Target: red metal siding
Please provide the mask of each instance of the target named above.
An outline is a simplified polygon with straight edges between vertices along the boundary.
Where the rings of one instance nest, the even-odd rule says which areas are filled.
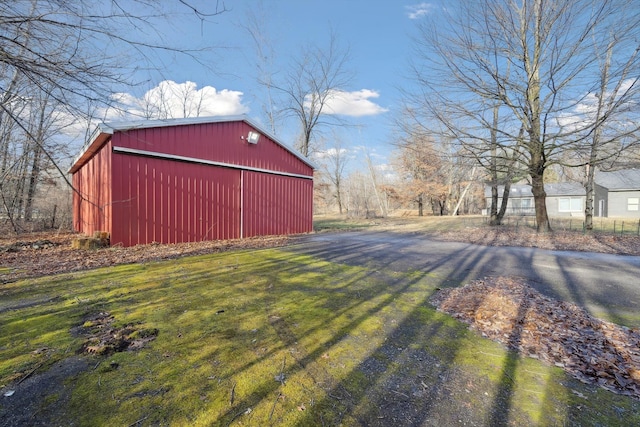
[[[309,176],[313,176],[313,169],[283,147],[276,143],[267,136],[262,135],[258,144],[249,144],[245,139],[250,130],[257,131],[246,123],[241,121],[226,122],[134,129],[114,133],[113,138],[114,146],[200,159],[275,171]]]
[[[74,225],[77,231],[90,235],[97,231],[111,232],[111,244],[127,246],[155,242],[168,243],[239,238],[254,236],[311,232],[312,228],[312,209],[313,185],[313,168],[263,133],[258,144],[250,144],[245,140],[249,130],[260,131],[243,121],[233,121],[115,131],[113,136],[102,132],[92,148],[96,154],[74,165],[73,184],[79,194],[74,194]],[[229,166],[212,165],[205,162],[223,163]]]
[[[106,143],[103,150],[97,153],[82,166],[77,172],[73,174],[72,181],[75,191],[73,195],[73,222],[75,230],[90,236],[96,231],[111,231],[111,187],[110,183],[111,171],[111,143]]]
[[[153,242],[172,243],[240,238],[240,171],[232,169],[124,154],[113,153],[113,228],[111,232],[111,243],[126,246]]]
[[[278,235],[303,233],[312,231],[312,210],[313,182],[309,179],[283,176],[247,171],[243,171],[243,237],[248,237],[266,235]]]

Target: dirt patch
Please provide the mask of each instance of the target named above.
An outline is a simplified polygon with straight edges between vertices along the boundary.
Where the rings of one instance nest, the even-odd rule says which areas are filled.
[[[85,337],[87,338],[78,352],[86,354],[106,355],[118,352],[136,350],[142,348],[149,342],[155,339],[158,334],[158,330],[154,328],[148,329],[141,328],[140,325],[129,324],[121,327],[113,327],[114,318],[109,312],[102,312],[86,317],[82,325],[77,327],[72,330],[72,334]]]
[[[16,302],[8,302],[4,303],[0,302],[0,314],[7,311],[12,310],[17,310],[35,306],[48,303],[60,301],[62,297],[56,296],[51,297],[36,299],[26,299]]]
[[[482,335],[499,342],[524,355],[536,358],[560,367],[584,383],[597,384],[612,392],[640,398],[640,332],[592,317],[583,309],[573,304],[546,297],[518,279],[503,277],[494,277],[474,281],[461,288],[439,290],[430,300],[439,310],[450,314],[468,324]]]

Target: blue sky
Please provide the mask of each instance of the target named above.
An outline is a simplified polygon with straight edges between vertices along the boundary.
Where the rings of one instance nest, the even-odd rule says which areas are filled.
[[[390,143],[393,137],[392,127],[401,105],[399,87],[407,85],[408,63],[411,47],[411,37],[417,22],[438,10],[434,3],[370,0],[227,0],[226,5],[229,10],[200,24],[190,15],[176,14],[169,27],[159,31],[165,39],[177,45],[196,48],[207,46],[213,49],[198,55],[208,66],[199,63],[186,56],[167,55],[160,58],[165,65],[160,72],[140,77],[149,81],[119,95],[123,103],[133,104],[145,95],[149,96],[162,81],[169,80],[181,86],[190,81],[193,90],[202,90],[203,95],[211,100],[211,107],[207,114],[245,114],[263,124],[266,118],[261,112],[264,101],[264,93],[256,81],[255,50],[248,34],[242,27],[250,9],[257,10],[264,28],[264,34],[271,40],[275,55],[274,71],[283,70],[292,56],[311,43],[322,47],[327,45],[332,30],[342,46],[350,48],[351,60],[349,65],[354,74],[350,86],[345,88],[344,101],[360,101],[349,105],[350,114],[342,116],[351,126],[340,129],[336,135],[325,132],[326,139],[339,138],[354,157],[349,167],[358,168],[363,146],[377,164],[385,164],[393,148]],[[297,130],[292,123],[284,123],[277,136],[286,144],[292,144]],[[193,4],[210,4],[193,0]]]

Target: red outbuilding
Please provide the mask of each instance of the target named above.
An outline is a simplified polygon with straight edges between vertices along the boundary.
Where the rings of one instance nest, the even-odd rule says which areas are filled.
[[[73,217],[75,230],[91,236],[98,231],[109,233],[111,244],[129,246],[154,242],[172,243],[241,238],[254,236],[304,233],[312,231],[313,165],[305,157],[284,145],[245,116],[234,116],[109,123],[99,126],[70,169],[74,188]]]

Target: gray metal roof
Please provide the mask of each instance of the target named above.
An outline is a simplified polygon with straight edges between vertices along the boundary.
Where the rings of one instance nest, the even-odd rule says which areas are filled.
[[[605,172],[597,171],[595,179],[596,183],[601,186],[606,188],[611,191],[640,190],[640,169],[626,169],[617,171]]]
[[[640,191],[640,169],[631,168],[622,170],[605,172],[601,171],[597,171],[595,177],[595,183],[605,188],[610,191]],[[566,182],[564,183],[551,183],[545,184],[545,190],[548,196],[583,196],[587,193],[581,184],[572,182]],[[532,197],[531,188],[528,184],[511,185],[510,197]],[[485,197],[491,197],[491,190],[490,186],[485,186]],[[503,186],[499,186],[499,196],[501,196],[503,190]]]
[[[548,196],[582,196],[586,195],[586,191],[584,186],[579,183],[571,182],[566,182],[564,183],[555,183],[545,184],[545,190]]]
[[[566,182],[564,183],[549,183],[545,184],[545,191],[548,196],[584,196],[586,192],[583,186],[580,183]],[[533,197],[530,184],[511,185],[510,197],[516,198],[529,197]],[[485,186],[485,197],[491,197],[491,190],[490,186]],[[501,198],[504,186],[499,186],[498,193]]]

